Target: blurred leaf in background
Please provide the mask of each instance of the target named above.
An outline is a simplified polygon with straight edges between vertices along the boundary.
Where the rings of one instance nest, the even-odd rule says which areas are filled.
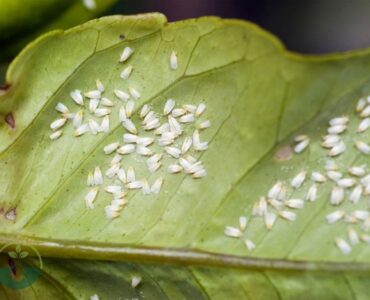
[[[106,12],[117,0],[39,0],[0,0],[0,45],[2,45],[0,51],[0,61],[3,62],[8,60],[15,56],[26,44],[41,34],[54,29],[66,29],[100,16]],[[0,66],[0,77],[2,71]]]

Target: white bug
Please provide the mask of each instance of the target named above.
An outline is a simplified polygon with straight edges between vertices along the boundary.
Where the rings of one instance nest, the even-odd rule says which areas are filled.
[[[128,60],[133,53],[134,51],[133,49],[129,47],[125,47],[122,53],[121,54],[119,61],[120,62],[124,62]]]
[[[170,67],[172,70],[176,70],[178,67],[178,62],[177,53],[174,51],[172,51],[170,57]]]

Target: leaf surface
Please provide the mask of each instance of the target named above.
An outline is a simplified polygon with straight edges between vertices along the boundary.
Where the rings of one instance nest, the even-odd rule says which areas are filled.
[[[351,277],[353,271],[367,274],[370,268],[369,245],[363,242],[354,246],[349,255],[345,255],[335,246],[335,238],[347,239],[348,224],[342,221],[332,225],[327,224],[325,215],[339,208],[350,213],[356,210],[368,210],[365,196],[357,206],[347,200],[338,208],[332,206],[328,200],[334,182],[319,185],[318,199],[314,202],[305,202],[304,209],[297,210],[297,221],[291,222],[279,218],[271,231],[267,230],[262,218],[251,218],[241,240],[224,236],[225,226],[238,226],[239,215],[251,216],[253,204],[279,179],[288,185],[291,179],[302,170],[323,172],[328,152],[320,147],[321,136],[325,134],[329,119],[346,114],[351,120],[343,137],[348,150],[335,160],[344,173],[350,165],[367,163],[367,158],[352,145],[356,139],[368,140],[367,132],[360,135],[356,131],[360,118],[353,112],[358,99],[368,94],[369,51],[319,57],[307,57],[287,52],[275,38],[250,23],[208,17],[168,24],[163,14],[149,14],[129,17],[114,16],[92,21],[68,31],[49,33],[28,46],[12,64],[7,72],[7,81],[11,86],[0,99],[0,114],[13,114],[16,126],[12,129],[5,123],[0,124],[0,202],[3,212],[0,225],[2,243],[13,242],[35,246],[45,256],[116,260],[128,259],[194,263],[227,267],[234,279],[234,267],[274,270],[274,276],[289,270],[333,272],[339,271]],[[136,125],[141,122],[136,113],[147,103],[160,115],[167,98],[174,98],[177,105],[207,103],[204,118],[211,120],[211,127],[201,132],[201,139],[209,142],[209,150],[202,152],[192,152],[193,156],[202,161],[207,171],[206,178],[195,180],[185,173],[168,174],[166,166],[176,161],[165,155],[162,167],[154,174],[148,173],[144,159],[133,155],[125,156],[122,162],[125,168],[133,164],[138,178],[147,178],[151,183],[160,176],[165,178],[161,193],[145,196],[139,191],[129,191],[127,198],[128,202],[117,219],[106,219],[104,209],[112,200],[112,196],[100,190],[93,210],[87,210],[84,198],[91,188],[86,185],[87,173],[99,165],[106,172],[112,157],[103,153],[104,146],[115,141],[122,142],[122,134],[126,132],[118,120],[119,101],[112,92],[118,88],[126,91],[134,86],[142,95],[136,102],[134,120]],[[104,95],[115,101],[108,134],[88,134],[75,138],[70,122],[63,129],[63,137],[51,142],[49,125],[60,115],[54,110],[57,102],[63,102],[74,111],[79,110],[68,95],[75,89],[86,91],[95,89],[95,79],[100,79],[105,85]],[[309,148],[299,155],[292,153],[293,137],[297,134],[308,134],[311,140]],[[310,185],[308,178],[299,190],[288,189],[288,198],[304,198]],[[121,65],[118,60],[125,46],[129,46],[135,51],[127,63]],[[135,68],[127,81],[120,79],[121,70],[129,64]],[[170,70],[169,61],[172,50],[177,51],[178,70]],[[244,241],[247,237],[257,245],[253,251],[247,251]],[[283,285],[294,286],[283,274]],[[183,136],[192,135],[191,126],[185,130]],[[104,186],[118,181],[105,178]],[[352,225],[360,233],[362,224],[358,223]],[[160,147],[156,144],[153,149],[160,152]]]

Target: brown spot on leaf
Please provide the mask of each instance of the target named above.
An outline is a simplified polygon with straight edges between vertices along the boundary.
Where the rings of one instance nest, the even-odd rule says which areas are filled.
[[[8,113],[5,117],[5,121],[9,126],[11,129],[15,129],[15,121],[14,117],[12,113]]]
[[[2,84],[0,86],[1,91],[2,90],[6,90],[10,88],[10,84],[6,83]]]
[[[122,41],[123,40],[125,39],[125,35],[123,33],[119,35],[119,37]]]
[[[10,84],[1,84],[0,87],[0,96],[5,94],[10,88]]]
[[[275,159],[279,161],[284,161],[289,160],[292,158],[293,154],[293,150],[291,146],[290,145],[286,145],[277,149],[274,155]]]

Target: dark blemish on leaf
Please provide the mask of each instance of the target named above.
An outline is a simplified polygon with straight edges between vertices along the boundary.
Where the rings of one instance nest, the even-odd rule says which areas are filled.
[[[15,221],[16,217],[16,208],[11,208],[13,209],[10,209],[6,212],[5,217],[7,220],[11,221]]]
[[[10,84],[5,83],[0,85],[0,90],[6,91],[10,88]]]
[[[125,39],[125,35],[123,33],[119,35],[119,37],[122,41],[123,40]]]
[[[293,154],[293,150],[291,146],[287,145],[285,146],[283,146],[276,150],[275,154],[274,155],[275,159],[279,161],[284,161],[289,160],[292,158]]]
[[[5,121],[9,126],[11,129],[15,129],[15,121],[14,117],[12,113],[8,113],[5,117]]]
[[[0,96],[5,94],[10,88],[10,84],[0,84]]]

